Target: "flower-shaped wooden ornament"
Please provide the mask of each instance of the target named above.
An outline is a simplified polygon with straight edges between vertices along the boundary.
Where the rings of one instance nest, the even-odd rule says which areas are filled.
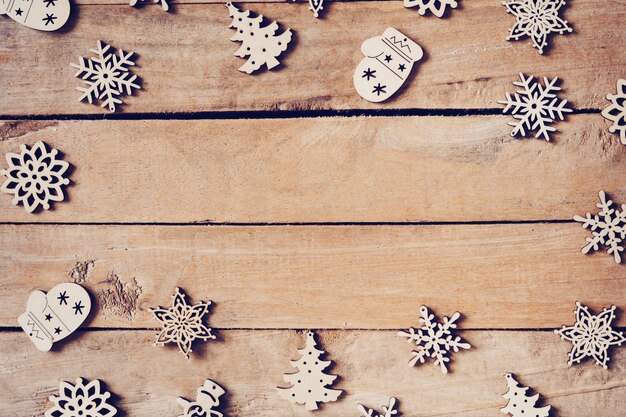
[[[103,389],[99,380],[88,381],[78,378],[75,385],[63,381],[60,383],[58,396],[52,395],[49,400],[54,403],[54,406],[45,412],[45,417],[114,417],[117,413],[117,409],[110,404],[111,393]]]
[[[623,145],[626,145],[626,79],[621,79],[617,81],[617,89],[615,94],[610,93],[605,97],[612,103],[602,111],[602,116],[613,123],[609,128],[609,132],[618,134],[620,136],[620,140]]]

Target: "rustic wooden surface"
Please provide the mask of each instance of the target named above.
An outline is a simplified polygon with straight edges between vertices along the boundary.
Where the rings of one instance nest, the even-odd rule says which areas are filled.
[[[175,4],[169,14],[149,2],[132,9],[122,0],[76,0],[68,28],[48,35],[24,28],[0,15],[0,155],[41,139],[60,150],[73,167],[67,202],[32,216],[0,194],[0,416],[42,416],[61,379],[101,378],[114,393],[124,417],[172,417],[180,413],[175,397],[190,397],[206,377],[219,381],[228,391],[228,416],[310,416],[275,393],[303,341],[302,329],[317,329],[344,395],[315,415],[358,416],[357,402],[376,408],[395,395],[405,416],[496,417],[504,404],[504,372],[514,372],[557,410],[552,417],[625,417],[626,349],[613,349],[608,372],[591,362],[568,368],[569,345],[551,331],[574,320],[575,301],[580,300],[597,311],[613,303],[626,309],[626,268],[604,253],[580,255],[588,233],[570,218],[596,209],[597,192],[603,188],[617,202],[626,203],[626,151],[599,113],[618,78],[626,77],[626,0],[575,0],[563,10],[575,33],[552,37],[546,56],[540,56],[527,41],[504,41],[514,20],[497,0],[463,0],[445,19],[427,18],[393,0],[327,2],[323,19],[314,19],[305,2],[253,0],[244,5],[294,30],[297,41],[279,69],[252,77],[238,72],[227,11],[222,2],[198,0]],[[352,71],[361,58],[360,43],[392,25],[420,43],[427,55],[398,97],[379,106],[360,99],[352,85]],[[38,352],[16,325],[31,290],[47,290],[62,280],[82,283],[94,298],[94,313],[79,332],[47,353]],[[513,139],[498,103],[520,73],[562,77],[563,94],[576,110],[559,124],[553,142]],[[78,101],[72,63],[100,40],[139,54],[136,71],[144,87],[116,115]],[[173,286],[183,287],[192,300],[213,299],[209,323],[219,336],[218,341],[199,344],[189,362],[174,348],[152,347],[157,325],[147,309],[170,303]],[[461,334],[474,348],[454,355],[448,376],[431,364],[409,368],[411,345],[395,335],[396,330],[418,325],[418,305],[427,304],[439,315],[462,311]],[[616,324],[626,326],[623,312]]]

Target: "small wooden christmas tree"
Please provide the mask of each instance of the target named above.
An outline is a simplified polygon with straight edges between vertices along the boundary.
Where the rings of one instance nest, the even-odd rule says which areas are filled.
[[[229,10],[229,15],[233,19],[230,27],[236,29],[236,34],[229,40],[242,42],[241,46],[233,55],[243,58],[247,56],[248,60],[238,69],[249,74],[259,69],[264,63],[269,70],[275,67],[281,63],[276,59],[281,53],[285,51],[292,37],[292,31],[288,29],[278,35],[275,34],[279,28],[278,24],[274,21],[262,28],[263,14],[252,18],[249,10],[241,11],[229,1],[226,5]]]
[[[331,364],[331,361],[326,361],[320,360],[320,356],[326,352],[315,348],[316,345],[314,332],[309,331],[307,335],[306,346],[302,349],[297,349],[302,358],[291,362],[292,366],[298,369],[298,372],[284,375],[284,381],[293,385],[289,388],[279,388],[279,394],[284,398],[292,402],[299,404],[305,404],[306,410],[316,410],[318,407],[317,402],[324,402],[335,401],[343,391],[326,388],[325,387],[333,383],[337,377],[336,375],[329,375],[321,372]]]
[[[502,413],[509,414],[514,417],[549,417],[550,406],[536,407],[535,406],[539,398],[539,393],[532,396],[527,396],[526,391],[530,388],[526,387],[520,386],[511,373],[506,373],[505,377],[507,381],[508,388],[507,392],[502,396],[509,401],[505,408],[500,409]]]

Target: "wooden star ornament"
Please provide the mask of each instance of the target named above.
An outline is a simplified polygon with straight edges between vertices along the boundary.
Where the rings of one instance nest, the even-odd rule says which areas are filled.
[[[173,296],[173,303],[171,308],[154,308],[150,309],[154,316],[162,324],[162,331],[157,335],[156,346],[162,346],[168,343],[176,343],[179,349],[188,359],[189,355],[192,351],[192,344],[197,339],[203,340],[216,339],[216,336],[212,334],[212,329],[203,324],[203,318],[208,312],[211,301],[203,302],[193,305],[187,304],[185,296],[178,287],[176,288]]]

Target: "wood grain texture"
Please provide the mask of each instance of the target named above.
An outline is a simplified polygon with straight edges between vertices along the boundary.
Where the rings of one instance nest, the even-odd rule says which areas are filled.
[[[100,222],[163,223],[209,222],[224,223],[377,222],[438,222],[569,219],[574,215],[594,211],[600,188],[613,195],[615,201],[626,202],[626,149],[607,129],[607,123],[598,115],[576,115],[557,125],[560,131],[553,142],[532,139],[518,140],[510,137],[506,116],[442,117],[278,119],[256,120],[29,121],[0,123],[0,154],[17,151],[21,143],[33,144],[39,139],[64,152],[64,159],[73,164],[68,202],[55,204],[55,209],[31,215],[20,206],[13,206],[9,195],[0,195],[0,222]]]
[[[164,13],[160,7],[146,7],[138,11],[126,5],[87,5],[75,7],[71,21],[60,33],[42,34],[8,21],[0,27],[2,75],[0,79],[0,115],[107,113],[102,108],[77,101],[79,80],[74,77],[70,63],[89,53],[99,39],[139,55],[135,70],[143,82],[143,90],[127,100],[124,111],[129,113],[249,110],[296,110],[374,108],[496,108],[521,71],[539,76],[560,76],[564,81],[564,96],[577,108],[604,108],[608,103],[603,97],[614,90],[616,80],[624,75],[626,33],[622,28],[626,15],[625,0],[579,0],[570,4],[564,15],[573,25],[576,34],[553,37],[547,56],[540,56],[527,41],[509,42],[505,39],[514,20],[499,3],[491,0],[466,1],[445,20],[423,17],[395,1],[333,3],[323,19],[315,19],[305,5],[284,3],[255,4],[252,9],[295,30],[296,44],[281,60],[283,68],[252,77],[236,70],[244,61],[232,55],[239,45],[227,40],[233,34],[224,4],[188,4],[176,6],[176,13]],[[367,38],[380,34],[391,24],[424,47],[426,57],[401,93],[383,106],[365,102],[353,88],[352,74],[361,57],[360,45]]]
[[[614,349],[611,370],[605,371],[590,361],[571,368],[566,363],[569,345],[552,332],[462,332],[475,348],[454,355],[451,374],[442,375],[438,368],[429,363],[413,368],[407,365],[411,347],[390,331],[321,331],[320,339],[334,365],[331,372],[340,376],[335,386],[346,391],[338,402],[325,405],[314,415],[347,417],[358,416],[356,405],[360,402],[379,408],[392,394],[400,400],[400,409],[405,416],[502,417],[499,409],[507,403],[501,396],[506,390],[503,373],[514,371],[521,381],[541,393],[543,401],[555,408],[558,416],[625,417],[623,399],[626,394],[626,349]],[[275,387],[282,384],[282,373],[293,371],[288,361],[297,357],[296,348],[302,345],[304,335],[291,331],[225,331],[220,334],[224,341],[199,345],[196,353],[188,362],[176,349],[153,347],[154,333],[149,331],[120,331],[116,332],[85,332],[52,354],[42,354],[30,346],[15,350],[18,345],[29,343],[21,333],[0,334],[0,415],[41,415],[49,405],[46,397],[57,392],[59,379],[72,381],[79,377],[102,379],[118,397],[117,406],[133,417],[174,416],[181,410],[174,399],[179,396],[191,397],[207,377],[213,379],[226,388],[228,405],[225,410],[227,416],[311,416],[310,412],[279,397]]]
[[[426,304],[440,314],[451,314],[457,310],[466,315],[461,326],[468,328],[554,328],[573,322],[576,299],[595,308],[622,303],[626,296],[624,265],[615,264],[610,256],[600,252],[587,257],[579,252],[588,233],[577,224],[507,224],[503,225],[312,227],[120,226],[0,225],[0,279],[1,297],[0,326],[16,326],[16,317],[24,311],[28,294],[35,289],[47,290],[63,280],[74,280],[86,286],[96,301],[90,326],[146,328],[158,326],[147,308],[170,304],[175,285],[185,289],[193,300],[210,299],[216,303],[209,324],[218,328],[401,328],[417,325],[419,304]],[[91,267],[76,275],[76,262],[91,261]]]

